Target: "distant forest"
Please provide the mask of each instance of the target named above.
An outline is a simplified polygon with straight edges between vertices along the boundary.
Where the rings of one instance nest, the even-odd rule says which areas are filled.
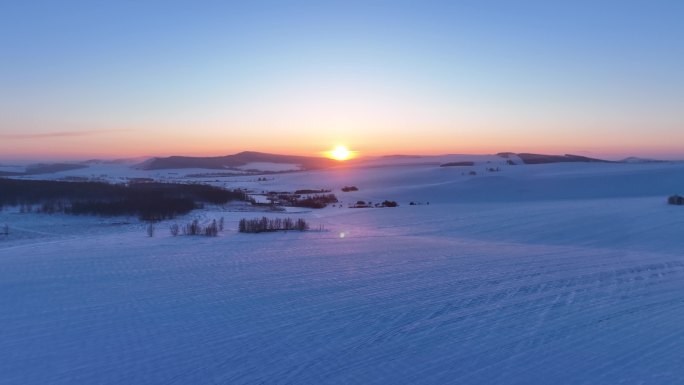
[[[86,165],[78,164],[58,163],[53,164],[36,164],[27,166],[25,171],[21,172],[16,172],[0,171],[0,177],[5,176],[12,176],[33,175],[46,174],[58,172],[63,171],[79,169],[86,168]]]
[[[202,207],[203,203],[220,204],[235,200],[248,200],[247,195],[240,190],[228,190],[207,185],[160,183],[110,184],[98,182],[77,182],[21,180],[0,178],[0,206],[20,206],[23,211],[34,211],[46,213],[60,212],[79,215],[81,214],[109,216],[126,215],[134,215],[143,220],[154,221],[173,218],[178,215],[185,214],[196,208]]]

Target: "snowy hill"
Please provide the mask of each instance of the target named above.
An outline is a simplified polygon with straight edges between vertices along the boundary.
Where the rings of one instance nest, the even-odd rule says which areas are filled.
[[[666,205],[665,197],[684,190],[684,163],[585,163],[509,164],[505,156],[448,155],[441,157],[398,157],[358,161],[346,167],[276,174],[260,179],[253,175],[188,177],[193,170],[131,170],[127,165],[105,164],[57,173],[62,176],[98,176],[113,181],[134,176],[205,183],[257,192],[321,188],[333,190],[343,205],[318,210],[300,209],[283,212],[249,212],[245,205],[208,206],[178,219],[157,223],[154,238],[146,235],[147,224],[128,217],[84,217],[22,213],[14,206],[0,211],[0,225],[9,224],[10,235],[0,235],[0,280],[3,284],[0,318],[0,384],[132,383],[145,384],[219,383],[224,384],[283,383],[446,384],[679,384],[684,376],[681,360],[684,279],[684,207]],[[254,234],[237,233],[239,219],[264,216],[302,218],[324,231]],[[202,224],[223,217],[227,228],[217,238],[172,236],[169,227],[198,219]],[[351,209],[346,206],[359,200],[378,202],[386,199],[398,201],[400,207]],[[440,167],[442,163],[472,161],[474,166]],[[357,186],[359,191],[341,192],[342,186]]]
[[[561,155],[550,155],[542,154],[524,153],[515,154],[526,164],[535,164],[558,163],[573,163],[578,162],[593,163],[597,162],[604,163],[608,163],[609,161],[601,159],[569,154]]]
[[[633,157],[629,157],[622,160],[621,161],[621,162],[628,163],[658,163],[665,162],[662,160],[653,159],[647,158]]]
[[[163,158],[153,158],[140,164],[140,168],[149,170],[166,169],[200,168],[213,169],[226,169],[236,167],[242,167],[249,164],[258,163],[281,164],[293,164],[298,165],[298,169],[316,169],[330,167],[337,164],[334,160],[318,157],[312,157],[272,154],[256,152],[247,151],[232,155],[215,157],[198,157],[174,156]]]

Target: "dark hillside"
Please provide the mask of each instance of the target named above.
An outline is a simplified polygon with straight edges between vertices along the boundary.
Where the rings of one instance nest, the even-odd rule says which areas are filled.
[[[264,162],[273,163],[296,164],[300,165],[304,169],[318,169],[330,167],[339,164],[337,161],[328,158],[273,154],[247,151],[232,155],[213,157],[196,157],[174,156],[163,158],[154,158],[140,165],[140,168],[152,170],[157,169],[192,168],[226,169],[243,166],[249,163]]]
[[[561,155],[551,155],[527,153],[520,153],[516,156],[520,157],[525,164],[539,164],[556,163],[579,162],[604,163],[615,163],[610,161],[582,156],[569,154]]]

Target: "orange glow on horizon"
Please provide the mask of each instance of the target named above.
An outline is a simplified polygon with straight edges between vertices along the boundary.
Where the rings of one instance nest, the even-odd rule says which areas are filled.
[[[254,151],[286,155],[322,156],[337,160],[341,163],[362,156],[367,157],[395,155],[491,154],[501,152],[526,152],[556,154],[569,153],[616,160],[629,156],[675,159],[682,159],[681,150],[675,145],[665,146],[642,137],[627,137],[604,146],[605,138],[597,136],[596,143],[589,145],[568,135],[549,139],[540,134],[535,139],[518,131],[495,136],[487,131],[470,131],[462,129],[449,132],[445,129],[430,135],[417,135],[414,130],[395,131],[391,136],[385,128],[377,129],[347,128],[341,136],[337,130],[309,130],[307,126],[300,129],[292,128],[292,135],[274,137],[272,141],[264,142],[263,130],[246,128],[237,132],[221,130],[218,126],[208,125],[202,128],[203,135],[194,135],[182,126],[165,126],[156,128],[103,126],[90,130],[67,132],[61,127],[53,133],[32,134],[0,133],[0,163],[15,159],[37,160],[41,161],[131,158],[154,156],[224,156],[246,151]],[[346,143],[356,143],[353,149],[343,145],[328,147],[330,143]],[[307,141],[299,140],[306,135]]]

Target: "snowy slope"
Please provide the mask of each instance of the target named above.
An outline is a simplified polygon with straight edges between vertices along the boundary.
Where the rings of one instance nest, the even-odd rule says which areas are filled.
[[[461,170],[421,164],[355,168],[278,175],[264,182],[251,177],[229,178],[212,183],[263,189],[332,188],[344,201],[394,199],[402,204],[398,208],[370,209],[329,208],[284,215],[307,218],[313,225],[324,224],[325,232],[262,234],[240,234],[235,231],[239,218],[261,215],[224,208],[210,208],[158,225],[156,237],[146,238],[145,225],[134,219],[51,216],[0,211],[0,222],[12,225],[10,238],[0,238],[0,355],[0,384],[134,383],[139,384],[335,384],[352,383],[375,384],[679,384],[684,382],[684,364],[682,356],[684,307],[684,208],[665,205],[665,196],[684,189],[684,164],[651,164],[566,164],[502,167],[501,172],[489,173],[476,164],[477,176],[462,175]],[[197,217],[204,221],[225,216],[227,229],[217,238],[170,237],[167,226]],[[340,186],[357,185],[359,192],[341,193]],[[408,200],[430,201],[430,205],[408,206]]]

